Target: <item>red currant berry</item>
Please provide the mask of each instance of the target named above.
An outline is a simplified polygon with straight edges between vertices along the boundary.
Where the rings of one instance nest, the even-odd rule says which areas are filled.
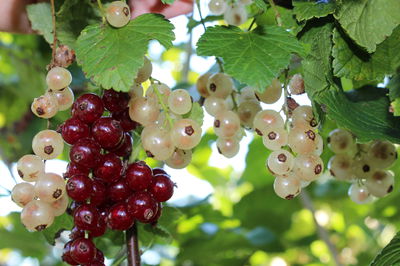
[[[147,222],[153,225],[156,225],[158,221],[161,216],[162,212],[162,205],[159,201],[158,204],[158,206],[156,214]]]
[[[121,202],[114,205],[110,208],[109,213],[107,219],[107,224],[110,229],[117,230],[126,230],[130,228],[133,225],[134,221],[133,217],[131,215],[127,210],[127,208],[126,204]]]
[[[91,139],[86,138],[80,140],[74,144],[71,148],[70,153],[70,160],[78,165],[78,166],[88,168],[95,168],[98,164],[100,157],[101,148],[95,141]]]
[[[164,202],[168,200],[172,197],[174,188],[175,185],[167,175],[158,175],[154,177],[152,186],[151,186],[150,190],[155,199],[159,202]]]
[[[94,259],[96,254],[96,248],[92,241],[88,239],[82,238],[78,238],[72,242],[70,250],[71,257],[77,262],[80,264],[86,264],[90,263],[95,260]]]
[[[96,261],[100,261],[103,262],[105,258],[103,252],[101,250],[97,249],[96,252],[95,259]]]
[[[104,219],[100,218],[96,226],[90,231],[89,236],[92,237],[99,237],[105,234],[107,227],[106,223]]]
[[[106,109],[113,113],[116,112],[120,112],[127,108],[130,98],[128,93],[122,92],[118,92],[112,89],[108,89],[110,90],[104,90],[102,98],[102,100]]]
[[[76,209],[74,213],[74,222],[77,227],[82,230],[90,230],[94,229],[97,225],[99,218],[99,214],[97,208],[92,205],[87,204],[83,204]]]
[[[124,111],[112,114],[112,117],[120,122],[121,126],[125,132],[128,132],[136,129],[136,128],[139,124],[131,119],[129,115],[129,108],[126,108]]]
[[[79,263],[74,260],[71,256],[71,245],[73,241],[68,241],[64,246],[62,257],[61,256],[62,260],[63,261],[71,265],[78,265]]]
[[[87,176],[83,175],[75,175],[67,181],[66,188],[67,193],[69,197],[75,201],[82,202],[86,200],[91,196],[93,184],[91,179]]]
[[[124,136],[122,141],[118,147],[113,150],[110,151],[116,154],[116,155],[121,157],[125,157],[131,154],[132,150],[132,146],[133,142],[132,138],[129,133],[126,132]]]
[[[126,171],[126,177],[127,183],[132,190],[137,191],[141,191],[146,189],[150,187],[151,186],[153,177],[151,168],[144,162],[137,162],[129,165]]]
[[[131,190],[127,184],[125,179],[120,179],[120,180],[114,183],[110,184],[107,188],[107,193],[110,198],[113,202],[117,202],[122,201],[127,199],[130,194],[131,196],[132,191]]]
[[[111,149],[115,148],[120,144],[123,139],[124,133],[120,124],[119,121],[115,120],[110,117],[102,117],[95,121],[92,127],[92,134],[95,140],[99,143],[102,148],[107,149]]]
[[[70,162],[67,166],[66,172],[63,175],[64,179],[70,178],[74,176],[75,175],[83,175],[88,176],[90,171],[89,168],[85,168],[81,167],[76,164],[72,162]]]
[[[66,120],[64,124],[62,126],[61,134],[64,141],[71,145],[75,143],[80,139],[89,137],[90,135],[90,130],[89,126],[80,120],[76,118],[71,118],[67,120]]]
[[[69,238],[72,240],[74,240],[78,238],[84,237],[85,235],[85,231],[80,229],[75,226],[71,229],[71,233],[69,234]]]
[[[156,214],[157,213],[158,205],[156,201],[149,192],[142,191],[134,194],[127,199],[127,204],[129,213],[136,219],[144,223],[149,223]]]
[[[162,168],[157,167],[152,169],[153,175],[154,176],[161,174],[167,175],[169,176],[166,171]]]
[[[94,94],[87,93],[89,94],[84,94],[78,98],[76,100],[72,108],[72,113],[73,117],[75,117],[88,124],[91,124],[101,117],[104,111],[104,108],[103,103],[100,97]]]
[[[92,184],[92,190],[90,198],[90,204],[97,206],[101,205],[106,201],[107,197],[106,187],[102,181],[98,180],[93,180]]]
[[[109,183],[115,182],[119,180],[122,174],[123,168],[123,164],[121,160],[118,156],[113,153],[107,153],[109,154],[102,155],[99,165],[95,170],[94,173],[96,177],[101,179],[106,182]]]

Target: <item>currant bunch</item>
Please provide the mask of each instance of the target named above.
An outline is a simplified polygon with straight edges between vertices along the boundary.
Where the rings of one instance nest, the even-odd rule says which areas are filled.
[[[211,0],[208,5],[210,12],[215,15],[224,15],[224,19],[229,25],[233,25],[238,26],[246,22],[248,18],[247,12],[245,6],[250,4],[254,1],[250,0],[240,0],[236,2],[232,2],[224,0]]]
[[[394,187],[394,176],[393,172],[386,169],[393,165],[398,157],[396,147],[390,142],[377,140],[364,144],[357,144],[356,139],[350,132],[344,129],[336,129],[329,133],[328,142],[328,146],[335,154],[330,160],[328,164],[328,168],[332,176],[339,180],[346,181],[351,183],[348,193],[351,200],[359,204],[369,203],[376,197],[380,198],[385,196],[392,192]]]

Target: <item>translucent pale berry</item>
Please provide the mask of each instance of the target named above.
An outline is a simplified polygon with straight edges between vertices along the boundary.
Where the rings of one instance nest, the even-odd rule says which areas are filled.
[[[277,177],[274,182],[273,187],[276,194],[280,197],[284,199],[290,200],[297,196],[301,191],[301,182],[295,176],[291,175],[289,177],[283,178]]]
[[[348,194],[349,196],[352,201],[358,204],[363,204],[370,203],[372,200],[371,194],[370,193],[366,186],[359,183],[354,183],[349,187]]]
[[[32,200],[25,206],[21,212],[21,221],[24,226],[29,230],[34,231],[41,231],[47,228],[53,223],[54,219],[54,212],[51,206],[47,203],[42,201],[36,200]]]
[[[168,106],[171,111],[177,114],[181,114],[182,115],[187,113],[191,110],[192,106],[192,99],[190,95],[187,90],[181,89],[177,89],[172,91],[168,99]]]
[[[267,168],[274,174],[280,175],[288,173],[293,169],[294,165],[294,159],[293,155],[289,152],[285,150],[276,150],[278,151],[273,151],[269,156],[267,160]]]
[[[124,26],[129,23],[130,17],[130,9],[128,5],[125,2],[121,1],[114,1],[109,4],[106,10],[106,18],[109,24],[114,27],[119,28]]]
[[[211,0],[208,5],[210,12],[215,15],[222,15],[227,9],[227,4],[225,0]]]
[[[172,141],[171,135],[169,131],[165,129],[161,128],[157,126],[149,126],[153,129],[149,131],[142,131],[141,140],[142,138],[142,145],[146,152],[149,157],[152,157],[157,160],[166,160],[171,156],[174,151],[175,147]]]
[[[163,103],[168,106],[168,103],[169,97],[171,94],[171,90],[167,85],[162,83],[160,84],[154,83],[156,84],[152,84],[146,91],[146,96],[149,97],[153,98],[154,100],[158,101],[158,97],[156,92],[156,88],[161,98]]]
[[[322,156],[321,155],[323,152],[324,147],[323,138],[322,139],[321,135],[317,134],[316,137],[316,148],[313,153],[314,154],[318,156]]]
[[[237,139],[233,138],[218,138],[216,143],[218,151],[221,154],[228,158],[231,158],[238,154],[240,147],[239,141]]]
[[[225,111],[218,113],[214,121],[214,131],[217,136],[225,138],[233,137],[240,128],[240,120],[238,116],[235,112],[231,111]]]
[[[201,139],[201,135],[202,131],[198,123],[191,119],[181,119],[176,121],[175,122],[173,127],[171,130],[171,137],[174,144],[177,148],[186,150],[191,149],[198,145]]]
[[[144,64],[138,71],[137,78],[136,76],[135,82],[140,83],[142,83],[149,79],[152,73],[152,65],[150,60],[146,57],[144,57]]]
[[[352,170],[353,168],[352,164],[354,159],[350,156],[346,154],[338,154],[330,158],[328,165],[328,168],[332,176],[340,180],[350,181],[354,179],[355,177]]]
[[[68,207],[69,201],[69,199],[67,195],[63,195],[62,197],[52,203],[50,203],[51,208],[52,207],[55,216],[60,216],[65,213]]]
[[[235,4],[237,5],[229,6],[228,6],[226,11],[224,13],[224,20],[225,20],[227,24],[237,26],[239,26],[246,22],[248,18],[247,12],[244,6],[240,4]]]
[[[197,79],[196,86],[197,90],[202,97],[206,98],[210,96],[208,91],[207,88],[207,84],[208,80],[211,75],[210,73],[206,73],[202,75]]]
[[[375,170],[373,166],[371,165],[370,161],[368,161],[366,157],[358,157],[354,159],[352,163],[352,172],[357,178],[362,179],[368,178],[373,172]]]
[[[131,98],[142,97],[144,96],[144,93],[143,86],[139,83],[135,81],[133,86],[131,87],[129,92],[128,93]]]
[[[233,89],[233,82],[230,76],[227,75],[223,73],[217,73],[210,76],[207,83],[208,93],[209,91],[210,96],[214,96],[220,98],[225,98],[229,95],[230,95]]]
[[[253,87],[248,86],[246,87],[245,87],[240,90],[239,101],[240,103],[244,101],[250,101],[255,100],[259,101],[258,96],[256,96],[256,93]]]
[[[32,142],[32,148],[35,154],[45,160],[53,159],[60,155],[63,150],[64,142],[60,134],[53,130],[43,130],[36,134]]]
[[[102,148],[110,150],[116,148],[122,141],[124,136],[124,132],[120,124],[120,122],[110,117],[101,117],[93,123],[91,131],[93,137]]]
[[[282,128],[278,127],[279,128],[271,128],[268,130],[264,131],[264,133],[262,137],[263,139],[263,143],[266,148],[272,150],[277,150],[282,148],[280,147],[286,146],[288,142],[288,134],[286,130]]]
[[[28,182],[32,182],[36,181],[39,177],[43,175],[45,170],[45,166],[44,163],[40,157],[36,155],[23,155],[25,156],[21,157],[17,163],[17,170],[19,175],[23,180]]]
[[[316,128],[318,124],[314,116],[313,111],[311,106],[302,105],[304,106],[299,106],[295,108],[292,114],[292,123],[294,127],[307,127]]]
[[[320,157],[312,154],[307,154],[309,155],[298,155],[295,159],[295,164],[293,170],[296,176],[302,180],[307,181],[313,181],[315,180],[322,175],[324,169],[324,165],[323,162]]]
[[[248,100],[240,103],[237,110],[237,113],[240,119],[242,125],[248,128],[252,128],[254,120],[255,115],[260,111],[262,110],[261,106],[257,100]]]
[[[371,175],[366,181],[365,184],[369,191],[373,196],[379,197],[383,197],[392,192],[394,187],[394,182],[395,182],[393,173],[391,171],[379,170],[375,170]]]
[[[228,110],[228,108],[226,103],[223,99],[213,96],[209,96],[211,97],[206,98],[204,102],[204,106],[207,113],[214,117],[218,114],[217,113]]]
[[[355,143],[354,139],[352,134],[346,130],[342,129],[336,129],[332,131],[329,134],[328,139],[327,137],[328,146],[333,152],[338,154],[340,153],[344,153],[348,152],[354,147]]]
[[[60,90],[67,87],[71,84],[72,80],[72,76],[70,72],[66,69],[61,67],[54,67],[47,73],[46,80],[47,84],[49,88],[55,91]]]
[[[289,147],[293,150],[293,152],[300,154],[308,154],[312,153],[316,150],[317,146],[317,134],[313,129],[305,127],[295,127],[290,130],[288,138],[288,143]]]
[[[127,199],[127,203],[128,211],[133,217],[141,222],[146,223],[147,223],[156,215],[158,207],[158,203],[157,202],[149,192],[143,191],[134,194]]]
[[[31,106],[31,111],[38,117],[47,119],[52,117],[56,115],[59,109],[59,107],[57,99],[54,94],[50,93],[46,93],[46,94],[34,99]]]
[[[16,184],[12,190],[11,194],[11,198],[18,206],[23,207],[33,200],[35,196],[34,190],[34,186],[32,184],[23,182],[25,183],[20,183]]]
[[[189,165],[192,159],[192,151],[190,150],[186,150],[176,149],[173,153],[165,162],[169,167],[176,169],[182,169]]]
[[[259,112],[258,112],[254,118],[253,125],[253,127],[257,133],[257,134],[262,135],[271,128],[283,128],[284,126],[284,121],[280,114],[277,112],[273,110],[263,110]]]
[[[91,124],[101,117],[103,113],[104,109],[104,106],[102,101],[100,97],[94,94],[89,93],[81,95],[79,98],[77,98],[72,108],[72,115],[77,118],[84,122],[84,123]]]
[[[395,162],[398,157],[397,153],[396,148],[391,142],[387,141],[376,141],[371,144],[371,145],[368,152],[368,160],[372,166],[383,169],[389,167]]]
[[[64,111],[68,109],[73,105],[74,101],[74,94],[71,88],[69,86],[58,91],[53,92],[54,95],[57,100],[58,106],[58,111]]]
[[[138,97],[130,101],[129,106],[129,115],[132,120],[137,122],[145,126],[150,124],[157,120],[158,117],[160,112],[160,108],[158,103],[154,98]]]
[[[259,100],[267,104],[272,104],[278,101],[280,98],[282,94],[282,86],[278,79],[273,79],[271,85],[267,87],[263,93],[256,92],[256,94]]]
[[[295,95],[299,95],[304,93],[305,92],[304,81],[301,74],[294,74],[289,83],[289,90],[291,94]]]
[[[54,173],[46,173],[37,180],[34,190],[35,190],[35,196],[37,196],[40,200],[51,203],[57,200],[62,197],[65,193],[66,188],[65,187],[65,182],[63,178],[59,175]]]

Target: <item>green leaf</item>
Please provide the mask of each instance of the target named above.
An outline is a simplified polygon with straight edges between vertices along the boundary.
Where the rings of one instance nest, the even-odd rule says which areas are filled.
[[[400,98],[400,74],[397,74],[393,76],[387,85],[387,86],[389,89],[389,97],[391,101],[393,101],[397,98]]]
[[[52,43],[53,41],[53,35],[52,31],[53,31],[52,21],[51,8],[49,3],[40,3],[36,4],[32,4],[27,6],[27,11],[28,17],[31,23],[32,29],[37,31],[42,35],[43,35],[45,39],[48,43]]]
[[[66,213],[63,214],[63,215],[56,217],[52,225],[43,231],[42,232],[45,238],[49,244],[54,245],[55,245],[55,239],[59,237],[62,232],[63,231],[67,230],[71,230],[74,225],[72,217]]]
[[[358,47],[348,38],[335,29],[333,35],[334,45],[332,53],[334,58],[333,62],[334,74],[339,77],[345,77],[357,80],[382,80],[386,74],[393,74],[400,65],[400,55],[398,51],[400,50],[400,26],[393,31],[393,33],[386,40],[377,46],[376,50],[373,54],[369,54]]]
[[[262,10],[265,10],[263,11],[267,10],[268,7],[265,1],[263,0],[254,0],[254,4],[259,8]]]
[[[334,1],[326,3],[324,2],[309,2],[297,1],[293,1],[293,5],[294,7],[293,11],[296,16],[297,20],[300,21],[307,20],[315,17],[317,18],[324,17],[330,14],[334,13],[334,12],[336,8],[336,4]]]
[[[107,25],[101,24],[91,25],[85,28],[78,39],[76,52],[78,61],[82,66],[84,73],[99,85],[106,89],[112,88],[118,91],[129,91],[134,82],[134,80],[139,69],[143,64],[149,41],[153,39],[157,40],[166,48],[171,47],[174,39],[173,29],[173,25],[161,15],[155,14],[144,14],[131,21],[124,27],[117,29]]]
[[[190,112],[186,115],[185,114],[185,118],[187,118],[191,119],[195,121],[201,126],[203,125],[204,113],[203,109],[198,102],[193,102],[192,108]]]
[[[197,51],[199,55],[208,56],[218,56],[223,58],[226,73],[232,76],[241,82],[256,88],[261,92],[271,83],[272,79],[278,76],[281,70],[289,64],[292,53],[296,53],[304,57],[305,53],[304,48],[291,34],[280,27],[272,26],[259,27],[251,32],[246,32],[237,27],[231,26],[229,27],[223,26],[208,27],[197,44],[198,49]]]
[[[301,41],[311,45],[311,51],[306,58],[302,61],[304,82],[306,91],[310,98],[314,99],[314,95],[325,90],[329,87],[329,81],[332,80],[331,56],[332,44],[332,33],[333,23],[326,23],[321,25],[318,25],[310,29],[302,36]]]
[[[365,47],[368,52],[374,52],[376,48],[376,45],[384,41],[387,36],[390,36],[395,27],[400,24],[400,1],[396,0],[358,0],[356,1],[343,1],[338,5],[338,9],[335,15],[343,28],[352,39],[356,41],[360,46]]]
[[[393,107],[393,115],[396,116],[400,116],[400,98],[395,99],[391,104],[392,109]]]
[[[400,143],[400,119],[394,117],[389,111],[389,102],[385,90],[374,87],[368,87],[345,93],[340,91],[334,90],[327,91],[321,94],[317,101],[325,106],[329,117],[334,120],[338,126],[349,130],[355,134],[360,142],[364,142],[377,139],[388,140],[396,143]]]
[[[400,263],[400,255],[399,257],[400,251],[400,233],[398,232],[386,247],[384,247],[382,251],[377,255],[370,265],[373,266],[383,266],[394,265],[398,263]]]
[[[175,0],[162,0],[160,1],[164,4],[168,4],[169,5],[173,4]]]

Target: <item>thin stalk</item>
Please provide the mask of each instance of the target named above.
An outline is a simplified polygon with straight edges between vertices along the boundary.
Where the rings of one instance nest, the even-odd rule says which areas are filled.
[[[127,250],[128,266],[140,266],[141,262],[140,257],[139,247],[138,238],[138,232],[136,224],[136,222],[131,228],[126,231],[126,240]]]
[[[97,0],[97,3],[99,7],[102,17],[103,24],[104,22],[105,24],[105,20],[106,21],[104,8],[102,4],[101,0]]]
[[[282,26],[282,21],[281,16],[275,3],[274,4],[274,0],[268,0],[268,1],[273,9],[274,9],[276,21],[277,21],[278,26]]]
[[[160,104],[165,114],[167,121],[168,121],[171,128],[173,127],[173,121],[170,115],[169,114],[169,110],[168,106],[166,106],[163,100],[163,98],[157,87],[158,86],[153,86],[153,89],[157,97],[158,101]],[[152,84],[154,84],[154,79],[150,78]]]
[[[254,25],[256,21],[256,20],[254,17],[253,19],[249,27],[248,26],[248,31],[252,31],[251,30]]]
[[[55,5],[55,4],[54,0],[51,0],[50,3],[51,3],[51,7],[53,32],[53,36],[52,53],[52,61],[51,59],[52,66],[54,65],[55,61],[56,52],[57,42],[56,25]]]

